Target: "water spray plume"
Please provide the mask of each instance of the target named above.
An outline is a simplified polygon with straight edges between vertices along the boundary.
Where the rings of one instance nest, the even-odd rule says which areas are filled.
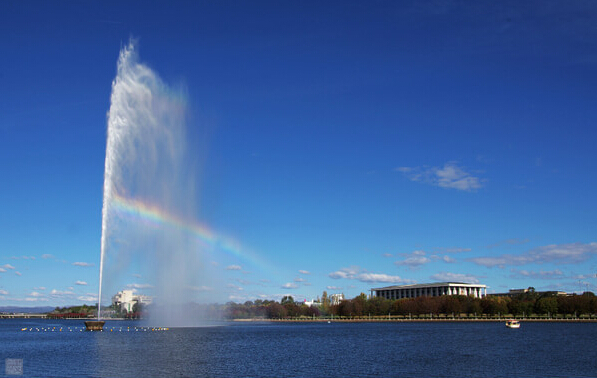
[[[150,224],[123,216],[122,204],[152,204],[151,209],[159,209],[164,214],[171,214],[169,219],[178,219],[180,224],[193,223],[195,208],[195,188],[193,157],[187,148],[187,138],[185,120],[185,92],[172,90],[146,65],[139,63],[135,43],[131,42],[121,50],[117,67],[117,74],[112,84],[111,101],[107,119],[107,138],[103,193],[102,224],[98,310],[98,319],[101,315],[102,289],[119,290],[117,279],[108,279],[109,287],[105,287],[106,274],[122,279],[122,272],[134,260],[151,272],[147,278],[151,283],[145,286],[154,288],[154,296],[164,304],[180,303],[190,298],[183,288],[209,287],[211,282],[203,265],[205,248],[182,227],[174,227],[166,222]]]

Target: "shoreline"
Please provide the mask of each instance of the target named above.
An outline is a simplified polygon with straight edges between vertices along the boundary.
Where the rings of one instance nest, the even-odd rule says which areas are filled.
[[[449,318],[417,319],[409,318],[401,319],[330,319],[247,319],[232,319],[231,322],[267,322],[290,323],[332,323],[336,322],[345,323],[387,323],[416,322],[438,322],[442,323],[451,322],[504,322],[509,319],[515,319],[522,322],[554,322],[577,323],[597,323],[597,318],[573,318],[568,319],[562,318],[541,319],[539,318],[513,318],[490,319],[474,318]]]
[[[332,323],[336,322],[343,323],[382,323],[423,322],[437,322],[441,323],[452,322],[504,322],[509,319],[515,319],[522,322],[554,322],[577,323],[597,323],[597,317],[591,318],[546,318],[524,317],[481,318],[460,318],[456,317],[436,318],[384,318],[379,317],[375,318],[298,318],[278,319],[256,318],[228,319],[220,319],[215,321],[221,322],[240,323],[327,323]],[[0,321],[6,319],[30,319],[49,320],[53,321],[57,320],[80,321],[95,320],[98,318],[55,318],[46,316],[46,314],[16,314],[12,315],[0,315]],[[105,318],[104,321],[141,321],[145,319],[111,318]]]

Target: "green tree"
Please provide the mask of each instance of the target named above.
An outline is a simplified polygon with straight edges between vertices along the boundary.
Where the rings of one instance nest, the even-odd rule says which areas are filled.
[[[273,302],[268,305],[267,312],[269,318],[284,318],[287,316],[287,312],[286,308],[282,305],[278,303],[274,302]]]
[[[536,301],[535,305],[535,309],[538,314],[556,314],[558,310],[557,298],[553,297],[543,297]]]
[[[322,306],[321,306],[324,313],[328,313],[330,310],[330,299],[328,296],[327,291],[323,291],[321,301]]]
[[[464,297],[460,296],[452,295],[442,296],[441,311],[446,314],[451,314],[458,315],[463,312],[464,309],[462,304]]]

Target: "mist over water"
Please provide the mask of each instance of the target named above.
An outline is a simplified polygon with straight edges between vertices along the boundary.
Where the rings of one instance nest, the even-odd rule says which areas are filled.
[[[201,296],[213,290],[212,280],[204,264],[209,248],[201,243],[193,234],[180,225],[195,219],[196,198],[194,154],[187,144],[185,93],[182,89],[174,89],[165,84],[154,71],[139,61],[135,43],[131,42],[120,51],[116,77],[112,84],[111,102],[108,117],[103,201],[99,297],[100,303],[109,304],[111,296],[124,289],[138,289],[154,297],[155,309],[150,315],[152,320],[164,326],[195,325],[201,322],[195,315],[183,313],[181,304],[191,301],[201,301]]]

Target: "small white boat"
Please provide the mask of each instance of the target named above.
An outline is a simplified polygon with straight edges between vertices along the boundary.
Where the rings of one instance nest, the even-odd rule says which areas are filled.
[[[517,320],[511,319],[506,321],[506,326],[510,328],[520,328],[520,322]]]

